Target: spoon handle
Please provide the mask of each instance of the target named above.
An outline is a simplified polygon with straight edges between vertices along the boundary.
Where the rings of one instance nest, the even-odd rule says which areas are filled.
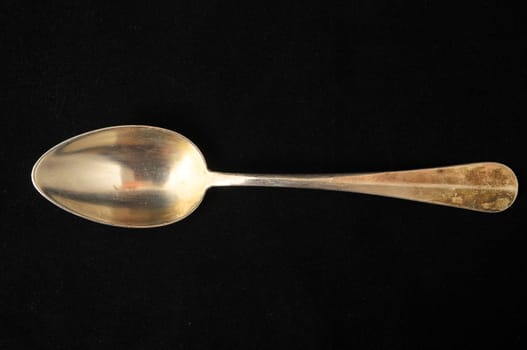
[[[258,175],[211,172],[211,186],[248,186],[281,187],[318,189],[353,192],[391,197],[449,206],[484,212],[500,212],[511,206],[517,196],[518,182],[513,171],[501,163],[487,162],[435,168],[362,174],[308,175]]]

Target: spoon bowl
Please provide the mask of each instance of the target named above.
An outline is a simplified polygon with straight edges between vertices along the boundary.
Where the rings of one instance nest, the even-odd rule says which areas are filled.
[[[117,226],[142,228],[167,225],[183,219],[195,210],[202,200],[207,189],[213,186],[245,186],[288,187],[344,191],[386,196],[485,212],[500,212],[510,207],[517,196],[518,184],[514,171],[502,164],[493,162],[476,163],[436,168],[363,174],[277,175],[240,174],[208,171],[203,155],[193,143],[182,135],[170,130],[150,126],[130,125],[112,127],[91,131],[66,140],[47,151],[35,164],[32,171],[32,183],[42,195],[60,208],[87,219],[100,223]]]
[[[187,138],[173,131],[149,126],[120,126],[88,132],[62,142],[44,154],[35,164],[32,174],[33,184],[42,195],[63,209],[90,220],[117,226],[150,227],[166,225],[182,219],[194,211],[202,200],[206,190],[208,173],[205,160],[198,148]]]

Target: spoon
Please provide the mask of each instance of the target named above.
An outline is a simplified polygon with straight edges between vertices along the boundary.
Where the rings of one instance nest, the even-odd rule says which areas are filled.
[[[84,218],[100,223],[117,226],[143,228],[167,225],[181,220],[193,212],[201,202],[207,189],[214,186],[253,186],[302,188],[344,191],[387,196],[486,212],[499,212],[508,208],[513,202],[517,194],[518,182],[512,170],[503,164],[490,162],[417,170],[363,174],[277,175],[257,175],[208,171],[204,157],[199,150],[189,139],[173,131],[152,126],[126,125],[105,128],[92,131],[70,138],[47,151],[35,164],[32,171],[32,183],[42,195],[60,208]]]

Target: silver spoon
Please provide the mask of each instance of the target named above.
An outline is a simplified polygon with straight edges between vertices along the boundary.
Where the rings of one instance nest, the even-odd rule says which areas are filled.
[[[254,186],[303,188],[345,191],[387,196],[486,212],[498,212],[507,209],[513,202],[517,194],[518,182],[512,170],[505,165],[490,162],[429,169],[365,174],[309,175],[258,175],[227,173],[208,171],[204,157],[199,150],[190,140],[171,130],[149,126],[128,125],[112,127],[91,131],[66,140],[47,151],[35,164],[32,171],[32,183],[42,195],[60,208],[87,219],[100,223],[117,226],[145,228],[166,225],[182,220],[196,209],[202,200],[207,189],[214,186]]]

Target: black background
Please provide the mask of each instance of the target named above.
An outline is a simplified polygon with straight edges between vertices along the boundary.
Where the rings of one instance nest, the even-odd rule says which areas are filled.
[[[468,348],[486,344],[507,348],[520,347],[526,338],[519,321],[525,320],[525,229],[522,221],[526,206],[521,194],[511,210],[492,215],[397,200],[334,192],[275,189],[212,189],[196,212],[185,220],[167,227],[145,230],[122,229],[96,224],[69,214],[47,202],[32,187],[29,174],[34,161],[50,147],[67,138],[92,129],[121,124],[148,124],[177,130],[200,146],[212,170],[277,173],[360,172],[428,167],[489,160],[503,162],[515,170],[521,184],[525,173],[525,129],[519,125],[526,114],[527,38],[520,10],[506,7],[507,2],[363,1],[283,4],[168,1],[164,3],[66,2],[40,6],[4,0],[0,8],[2,152],[0,260],[0,349],[211,349]]]

